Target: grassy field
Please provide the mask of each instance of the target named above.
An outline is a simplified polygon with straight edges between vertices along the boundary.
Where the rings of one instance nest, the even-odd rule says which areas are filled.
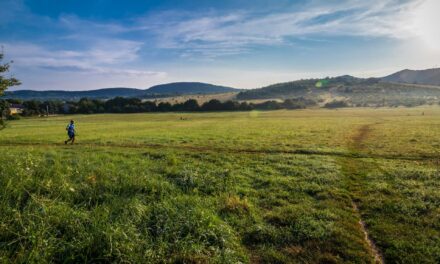
[[[109,263],[382,263],[440,263],[440,172],[438,163],[440,142],[440,107],[420,108],[273,111],[268,112],[140,114],[63,116],[12,121],[0,134],[0,262],[31,263]],[[77,145],[63,145],[66,136],[64,128],[72,117],[77,123]]]

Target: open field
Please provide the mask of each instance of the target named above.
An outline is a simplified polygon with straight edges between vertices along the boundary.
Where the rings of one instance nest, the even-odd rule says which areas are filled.
[[[440,263],[440,107],[373,109],[365,108],[329,110],[324,109],[262,112],[83,115],[25,119],[10,122],[0,133],[0,262],[133,263],[405,263]],[[76,146],[64,146],[66,124],[72,118],[76,120],[78,134]]]
[[[224,102],[230,100],[235,100],[236,96],[239,92],[229,92],[227,93],[203,94],[199,94],[183,95],[168,97],[157,98],[145,99],[147,101],[153,101],[157,103],[158,104],[162,102],[171,104],[182,103],[190,99],[195,99],[201,105],[213,99],[216,99],[222,102]]]

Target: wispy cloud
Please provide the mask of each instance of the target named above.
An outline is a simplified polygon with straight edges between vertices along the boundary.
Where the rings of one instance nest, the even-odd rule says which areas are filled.
[[[8,16],[6,10],[0,11],[3,23],[7,25],[15,21],[29,28],[46,28],[49,32],[56,29],[57,37],[51,37],[46,41],[43,33],[40,38],[33,40],[0,41],[0,43],[7,52],[7,56],[14,59],[16,65],[21,68],[34,69],[38,68],[60,72],[86,72],[90,74],[109,75],[121,75],[135,77],[146,77],[150,76],[157,77],[167,76],[165,72],[131,67],[130,64],[136,62],[139,58],[139,52],[144,44],[144,42],[117,37],[117,34],[126,30],[123,25],[109,22],[103,23],[89,20],[81,19],[74,15],[62,15],[55,19],[31,13],[21,1],[11,1],[5,0],[5,7],[14,11],[16,16]],[[66,43],[66,45],[57,45],[57,42]]]
[[[421,1],[417,0],[411,1],[381,0],[365,1],[352,0],[348,1],[339,1],[338,5],[332,1],[332,5],[321,2],[307,6],[300,10],[293,10],[278,12],[272,12],[268,14],[242,11],[228,14],[221,14],[209,13],[204,15],[173,12],[167,12],[155,15],[154,24],[150,16],[138,22],[145,27],[136,27],[156,33],[158,47],[170,49],[180,49],[184,55],[215,56],[228,55],[247,52],[255,46],[284,45],[289,44],[292,38],[301,38],[309,36],[357,36],[374,37],[405,38],[412,35],[409,28],[405,24],[410,14]]]
[[[167,74],[163,72],[150,71],[126,68],[121,68],[120,64],[126,64],[138,58],[137,51],[139,50],[141,43],[135,42],[117,40],[107,41],[100,43],[95,43],[95,46],[85,50],[50,50],[44,47],[34,44],[18,43],[10,44],[6,43],[5,47],[8,52],[8,56],[14,59],[20,67],[38,67],[60,71],[64,71],[85,72],[99,74],[128,75],[133,76],[163,76]]]
[[[248,72],[242,76],[260,81],[247,82],[242,78],[237,86],[255,87],[257,82],[264,83],[263,78],[273,79],[281,77],[276,74],[276,69],[268,69],[273,72],[268,76],[258,69],[245,69],[235,64],[240,55],[245,55],[251,60],[247,65],[252,65],[252,55],[262,50],[268,54],[273,51],[287,50],[306,51],[312,58],[304,57],[300,63],[306,64],[313,58],[314,47],[336,46],[338,41],[346,43],[345,37],[373,40],[378,39],[387,39],[403,42],[422,36],[436,44],[440,43],[440,39],[431,36],[433,26],[419,21],[419,26],[415,27],[412,19],[420,6],[430,0],[313,0],[301,5],[285,5],[285,9],[217,9],[192,11],[188,9],[174,10],[150,11],[146,14],[115,20],[110,17],[98,19],[81,17],[77,14],[62,13],[51,17],[31,12],[22,0],[3,0],[0,12],[0,30],[14,27],[21,29],[16,31],[11,28],[11,36],[0,33],[0,44],[4,45],[8,56],[17,61],[14,66],[35,75],[26,75],[29,83],[40,80],[50,74],[44,81],[44,85],[52,85],[48,79],[67,78],[71,80],[80,79],[87,75],[89,79],[96,78],[95,85],[111,85],[111,82],[130,85],[142,85],[158,81],[169,80],[200,79],[193,67],[209,65],[217,60],[224,63],[221,67],[234,67],[233,72]],[[294,66],[290,69],[283,69],[283,78],[287,79]],[[213,76],[220,66],[216,66],[205,77]],[[280,58],[271,65],[288,64]],[[316,68],[316,72],[326,73],[324,68]],[[421,33],[420,27],[432,28]],[[258,77],[248,77],[255,73]],[[166,67],[167,73],[160,70]],[[334,60],[327,64],[334,65]],[[298,76],[292,73],[292,78]],[[216,80],[222,79],[217,75]]]
[[[414,35],[414,31],[408,23],[408,19],[416,6],[425,0],[344,0],[342,1],[313,1],[299,9],[297,6],[289,10],[274,12],[240,10],[226,13],[217,11],[208,11],[204,13],[194,13],[189,11],[169,10],[134,18],[124,21],[95,21],[82,19],[74,15],[62,15],[55,21],[48,22],[48,18],[44,18],[29,14],[24,7],[17,4],[11,4],[22,16],[26,15],[28,23],[37,23],[33,20],[43,19],[55,27],[62,28],[64,32],[63,38],[70,39],[88,45],[101,46],[105,51],[110,48],[104,47],[108,38],[115,47],[111,52],[104,52],[105,57],[100,55],[100,49],[84,51],[96,59],[103,60],[112,60],[123,57],[130,62],[144,43],[154,44],[157,49],[172,49],[178,51],[182,57],[198,56],[203,57],[214,57],[247,53],[257,46],[270,46],[289,45],[296,39],[303,39],[308,37],[343,36],[383,37],[392,38],[406,38]],[[137,37],[135,41],[128,38],[126,34],[133,34]]]

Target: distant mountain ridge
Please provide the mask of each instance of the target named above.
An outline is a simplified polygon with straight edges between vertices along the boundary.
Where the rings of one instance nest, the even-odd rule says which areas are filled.
[[[238,91],[238,89],[233,88],[229,87],[214,85],[205,83],[195,82],[174,82],[176,83],[171,83],[158,85],[150,87],[146,92],[153,94],[194,94],[215,93],[221,93]]]
[[[243,91],[238,94],[237,98],[243,100],[268,99],[283,99],[295,97],[304,97],[316,100],[328,100],[328,98],[336,98],[354,101],[358,102],[388,100],[411,100],[415,99],[420,100],[438,98],[440,94],[440,68],[422,70],[403,70],[381,78],[357,78],[349,75],[345,75],[337,77],[320,79],[311,79],[275,84],[260,88]]]
[[[98,99],[103,99],[116,97],[120,96],[125,97],[136,97],[145,95],[145,90],[138,89],[132,88],[127,88],[121,87],[119,88],[106,88],[94,90],[80,91],[70,91],[56,90],[42,91],[28,90],[6,91],[4,97],[7,98],[22,99],[26,100],[30,99],[51,100],[49,99],[72,100],[78,100],[85,97],[89,98]]]
[[[91,99],[110,99],[118,96],[122,97],[155,98],[199,94],[213,94],[233,92],[237,92],[236,100],[256,100],[285,99],[302,97],[319,102],[326,102],[330,100],[348,100],[354,105],[378,105],[387,101],[392,106],[396,102],[411,104],[415,101],[432,103],[440,100],[440,68],[417,71],[411,70],[403,70],[382,78],[358,78],[348,75],[330,78],[318,79],[309,79],[275,84],[256,89],[244,90],[198,82],[177,82],[152,86],[148,89],[120,88],[109,88],[86,91],[40,91],[22,90],[6,92],[4,98],[49,100],[59,99],[64,100],[78,100],[85,97]]]
[[[432,68],[434,69],[418,70],[412,70],[406,69],[387,76],[382,78],[383,81],[399,83],[418,84],[429,85],[440,86],[440,68]]]
[[[309,79],[270,85],[262,88],[243,91],[237,95],[237,99],[242,100],[282,100],[292,98],[303,98],[313,100],[322,104],[328,102],[337,100],[346,102],[350,105],[359,106],[374,106],[387,105],[392,106],[401,105],[405,105],[409,106],[430,103],[438,103],[440,100],[440,86],[431,86],[393,82],[388,82],[381,78],[370,78],[366,79],[345,75],[337,77],[320,79]]]
[[[148,89],[141,89],[120,87],[116,88],[106,88],[94,90],[80,91],[74,91],[52,90],[45,91],[25,90],[9,91],[5,92],[4,98],[10,98],[26,100],[32,99],[45,100],[51,100],[55,99],[64,100],[78,100],[82,98],[97,99],[108,99],[116,97],[127,97],[150,98],[154,96],[169,96],[180,95],[203,94],[210,94],[232,92],[236,92],[241,91],[238,89],[205,83],[195,82],[177,82],[175,83],[171,83],[153,86]]]

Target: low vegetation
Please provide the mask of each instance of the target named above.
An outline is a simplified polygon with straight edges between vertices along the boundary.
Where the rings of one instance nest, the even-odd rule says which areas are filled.
[[[81,115],[40,118],[25,118],[12,122],[0,132],[0,239],[0,262],[27,263],[79,262],[174,263],[373,263],[376,257],[388,263],[438,263],[440,259],[440,233],[438,148],[440,144],[440,107],[406,108],[354,109],[326,110],[226,112],[218,113],[173,113]],[[78,133],[76,146],[64,146],[64,127],[71,118],[75,119]],[[379,256],[375,256],[361,226],[360,221],[364,222],[366,231],[378,250]]]
[[[349,106],[347,102],[343,100],[337,100],[329,102],[324,105],[325,108],[340,108],[347,107]]]

